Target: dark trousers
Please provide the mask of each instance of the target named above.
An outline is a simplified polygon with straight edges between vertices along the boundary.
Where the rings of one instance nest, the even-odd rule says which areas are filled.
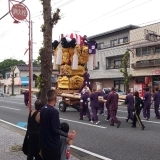
[[[102,102],[99,103],[99,108],[100,114],[104,113],[104,103]]]
[[[133,126],[136,126],[137,120],[140,125],[142,129],[143,127],[144,129],[144,126],[139,115],[140,115],[141,109],[139,109],[135,111],[133,118]]]
[[[117,110],[111,110],[110,112],[111,120],[110,124],[113,125],[115,124],[113,123],[117,123],[117,124],[121,121],[119,121],[116,116],[117,114]]]
[[[92,121],[98,122],[97,121],[99,120],[97,115],[98,109],[98,107],[91,107],[92,113]]]
[[[43,160],[60,160],[61,159],[61,155],[60,150],[49,149],[43,148],[42,147],[42,152]]]
[[[25,106],[28,106],[28,103],[29,99],[24,99]]]
[[[33,160],[34,156],[35,158],[35,160],[40,160],[39,151],[40,151],[39,146],[39,135],[37,134],[30,134],[28,140],[28,151],[27,160]]]
[[[106,106],[107,112],[107,118],[105,119],[109,120],[111,116],[110,115],[110,110],[109,106]]]
[[[87,115],[88,118],[91,119],[91,116],[89,110],[88,105],[85,105],[81,107],[80,110],[80,119],[83,119],[83,115]]]
[[[148,118],[149,120],[150,116],[150,104],[146,105],[148,104],[145,104],[143,110],[143,116],[144,118]]]
[[[130,120],[128,119],[133,120],[133,109],[128,107],[127,109],[128,113],[128,115],[127,119]]]
[[[154,102],[154,108],[156,117],[159,118],[160,117],[159,110],[159,104],[155,104]]]

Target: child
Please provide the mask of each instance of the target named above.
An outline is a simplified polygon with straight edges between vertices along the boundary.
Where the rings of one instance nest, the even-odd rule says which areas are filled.
[[[65,137],[61,136],[60,138],[61,144],[61,160],[69,160],[70,158],[70,145],[72,145],[73,141],[74,140],[71,140]],[[66,123],[64,122],[60,124],[61,128],[62,131],[66,133],[70,132],[69,131],[69,125]],[[76,133],[73,129],[72,133],[76,134]]]

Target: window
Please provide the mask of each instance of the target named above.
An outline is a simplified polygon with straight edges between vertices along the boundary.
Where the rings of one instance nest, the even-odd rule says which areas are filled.
[[[142,55],[144,55],[148,54],[148,52],[147,47],[143,47],[145,48],[142,48]]]
[[[123,38],[120,38],[118,41],[119,44],[123,44],[124,42],[123,43]]]
[[[136,51],[136,56],[141,56],[141,48],[137,48]]]
[[[115,60],[114,63],[114,68],[120,68],[122,65],[122,61],[120,60]]]
[[[110,46],[113,47],[117,45],[117,39],[113,40],[110,41]]]
[[[128,41],[128,37],[124,37],[123,40],[124,43],[127,43]]]
[[[137,48],[136,51],[136,56],[140,56],[145,55],[153,54],[153,49],[148,47],[144,47],[142,48]]]
[[[97,67],[94,67],[93,71],[94,70],[98,70],[99,68],[99,62],[97,62]]]
[[[100,43],[99,42],[97,48],[99,49],[103,49],[104,46],[104,42]]]
[[[160,53],[160,46],[156,47],[155,48],[155,53]]]

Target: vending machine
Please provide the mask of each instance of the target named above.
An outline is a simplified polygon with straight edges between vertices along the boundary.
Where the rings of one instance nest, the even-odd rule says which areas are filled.
[[[139,92],[139,96],[142,97],[143,97],[144,93],[144,90],[146,86],[146,84],[141,84],[143,83],[139,84],[134,84],[134,88],[133,88],[135,93],[135,91],[138,91]]]

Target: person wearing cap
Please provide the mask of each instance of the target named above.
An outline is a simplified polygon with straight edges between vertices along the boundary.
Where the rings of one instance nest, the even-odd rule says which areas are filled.
[[[81,96],[80,101],[80,120],[83,120],[83,116],[86,115],[88,117],[89,121],[91,121],[91,117],[88,106],[88,103],[90,99],[89,97],[89,93],[88,92],[90,91],[86,88],[84,92]]]
[[[115,89],[116,88],[112,87],[111,92],[110,92],[108,97],[107,100],[106,104],[109,105],[110,110],[110,114],[111,118],[110,126],[114,126],[114,123],[117,123],[117,128],[119,128],[121,124],[121,122],[117,119],[116,114],[117,116],[118,105],[118,101],[119,97],[117,93],[116,94]]]
[[[128,95],[126,96],[125,103],[127,105],[127,109],[128,113],[127,119],[125,119],[126,121],[127,123],[129,119],[133,121],[133,116],[134,102],[134,98],[132,94],[132,92],[131,94],[129,89],[128,91]]]
[[[151,94],[148,87],[146,89],[145,87],[145,92],[143,98],[144,102],[143,115],[144,119],[149,120],[150,116],[150,112],[151,100],[152,95]]]
[[[96,89],[93,89],[92,93],[90,95],[90,103],[92,114],[92,121],[90,121],[96,123],[94,124],[99,124],[100,122],[97,115],[98,110],[99,106],[98,96],[98,92],[96,92]]]

